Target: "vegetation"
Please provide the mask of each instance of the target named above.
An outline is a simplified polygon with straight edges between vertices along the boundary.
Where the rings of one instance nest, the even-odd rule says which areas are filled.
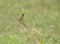
[[[60,1],[58,0],[0,0],[0,44],[60,44]],[[26,14],[24,15],[24,19],[23,23],[28,27],[25,27],[22,23],[21,25],[21,21],[20,23],[18,17],[21,16],[22,13]]]

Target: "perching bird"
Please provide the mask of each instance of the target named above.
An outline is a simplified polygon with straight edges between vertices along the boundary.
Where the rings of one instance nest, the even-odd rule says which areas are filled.
[[[23,17],[24,19],[24,14],[21,14],[20,18],[19,16],[19,22],[27,28],[28,28],[26,24],[25,23]]]
[[[23,20],[24,16],[24,14],[22,14],[20,18],[19,16],[19,21]]]

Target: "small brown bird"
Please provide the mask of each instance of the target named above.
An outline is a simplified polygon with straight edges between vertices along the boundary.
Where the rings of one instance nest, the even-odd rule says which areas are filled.
[[[19,22],[27,28],[28,28],[26,24],[25,23],[23,17],[24,19],[24,14],[21,14],[20,18],[19,16]]]
[[[19,17],[19,21],[23,20],[24,16],[24,15],[23,13],[21,17]]]

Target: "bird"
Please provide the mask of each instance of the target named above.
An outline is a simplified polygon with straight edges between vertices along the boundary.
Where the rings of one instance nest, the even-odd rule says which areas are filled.
[[[24,21],[24,14],[22,13],[20,17],[19,15],[19,22],[26,27],[27,27],[27,26]]]
[[[19,15],[19,21],[23,26],[24,24],[24,27],[28,28],[28,27],[25,22],[24,19],[24,15],[26,15],[22,13],[20,17]]]
[[[20,18],[19,16],[19,21],[22,21],[24,17],[24,14],[21,14]]]

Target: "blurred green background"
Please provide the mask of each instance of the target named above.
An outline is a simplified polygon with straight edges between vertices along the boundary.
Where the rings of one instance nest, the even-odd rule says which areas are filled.
[[[0,0],[0,44],[60,44],[60,0]],[[18,18],[23,12],[25,14],[24,19],[24,23],[28,26],[28,30],[25,26],[24,28],[24,25],[20,23]]]

